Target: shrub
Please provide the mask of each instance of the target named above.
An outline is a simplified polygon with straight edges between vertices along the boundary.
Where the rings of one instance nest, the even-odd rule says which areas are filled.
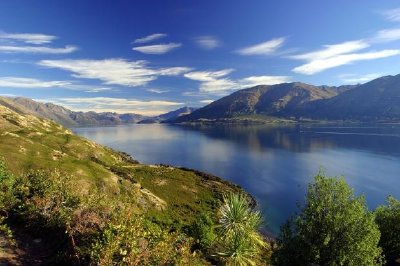
[[[202,214],[190,227],[189,231],[191,236],[196,240],[196,242],[202,250],[206,250],[210,248],[213,244],[216,238],[216,236],[214,228],[215,226],[213,221],[210,217],[210,216],[206,214]]]
[[[399,201],[392,197],[387,197],[388,205],[384,206],[380,206],[375,210],[376,217],[375,219],[381,233],[381,236],[379,244],[382,248],[386,259],[389,264],[394,263],[397,259],[399,263],[400,257],[400,201]]]
[[[355,197],[352,190],[348,186],[343,178],[329,178],[320,172],[315,178],[315,182],[309,185],[304,206],[299,215],[282,226],[280,237],[278,238],[279,250],[275,252],[274,261],[277,265],[345,265],[349,266],[356,265],[381,265],[381,250],[378,246],[380,235],[378,228],[375,222],[373,213],[368,212],[363,197]]]

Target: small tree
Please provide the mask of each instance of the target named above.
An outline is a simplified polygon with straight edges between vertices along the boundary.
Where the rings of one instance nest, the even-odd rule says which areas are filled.
[[[240,194],[230,194],[224,197],[224,203],[220,209],[219,232],[221,251],[217,254],[223,258],[227,265],[257,265],[260,253],[265,244],[261,236],[257,231],[262,221],[260,213],[251,209],[247,196]]]
[[[368,211],[363,197],[355,197],[352,190],[346,183],[343,178],[327,178],[321,171],[315,178],[315,182],[309,185],[304,206],[299,215],[285,224],[281,229],[281,233],[278,240],[279,248],[274,257],[275,265],[345,265],[349,266],[364,265],[381,265],[381,250],[378,246],[380,235],[378,228],[374,220],[374,215]]]
[[[394,263],[397,259],[399,263],[400,261],[400,201],[399,201],[392,197],[387,197],[388,205],[384,206],[380,206],[375,210],[376,218],[376,223],[378,224],[381,235],[379,245],[382,247],[385,258],[389,264]]]

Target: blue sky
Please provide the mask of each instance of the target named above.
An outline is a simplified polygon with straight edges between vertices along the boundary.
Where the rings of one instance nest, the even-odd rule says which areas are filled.
[[[26,96],[41,101],[58,103],[74,110],[114,111],[120,113],[131,112],[152,115],[176,109],[185,105],[199,107],[234,91],[259,84],[273,84],[285,82],[298,81],[319,85],[337,85],[362,83],[383,75],[400,74],[400,3],[396,1],[378,1],[374,0],[356,1],[327,1],[313,0],[295,1],[183,0],[160,1],[150,0],[71,0],[67,1],[51,0],[0,0],[0,95]]]

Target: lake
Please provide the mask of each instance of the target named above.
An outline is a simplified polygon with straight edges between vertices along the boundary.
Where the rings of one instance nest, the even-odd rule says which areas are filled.
[[[183,126],[160,124],[136,124],[127,126],[76,128],[74,132],[91,140],[128,153],[141,162],[149,164],[167,164],[192,168],[217,175],[241,186],[255,197],[264,216],[266,230],[276,234],[281,224],[298,210],[297,203],[303,202],[307,186],[321,167],[329,175],[343,175],[348,183],[354,188],[357,195],[364,194],[369,207],[373,208],[385,202],[385,198],[390,194],[400,199],[400,125],[313,125],[309,124],[285,126],[269,125],[211,125]]]

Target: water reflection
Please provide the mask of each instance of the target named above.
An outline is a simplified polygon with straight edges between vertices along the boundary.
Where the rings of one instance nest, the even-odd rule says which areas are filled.
[[[400,126],[357,126],[347,127],[331,125],[327,126],[313,125],[267,126],[258,125],[246,126],[211,126],[133,125],[128,126],[89,128],[81,128],[74,130],[79,134],[98,142],[129,153],[141,162],[148,163],[164,163],[189,167],[212,173],[230,180],[242,186],[256,197],[259,202],[270,231],[277,232],[280,224],[296,211],[296,201],[302,201],[307,184],[322,166],[331,175],[344,175],[349,183],[355,188],[356,193],[366,193],[369,206],[373,207],[383,202],[388,193],[400,198],[399,186],[400,160]]]

